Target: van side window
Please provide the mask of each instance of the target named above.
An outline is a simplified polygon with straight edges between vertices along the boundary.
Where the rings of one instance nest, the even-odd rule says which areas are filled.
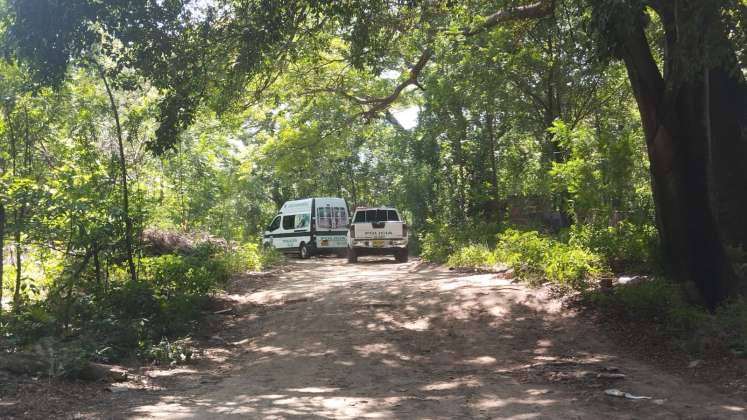
[[[317,224],[318,228],[323,229],[328,229],[332,228],[331,209],[330,207],[319,207],[317,210]]]
[[[295,220],[295,224],[294,228],[296,229],[300,229],[305,228],[309,226],[310,219],[310,215],[311,214],[308,213],[304,214],[300,214],[296,215]]]
[[[273,231],[277,230],[280,226],[281,218],[280,216],[277,216],[271,223],[268,227],[268,231],[272,232]]]
[[[343,207],[334,207],[334,228],[343,228],[347,226],[347,218],[346,209]]]
[[[285,230],[290,230],[294,229],[295,223],[295,215],[288,215],[283,217],[282,223],[284,231]]]

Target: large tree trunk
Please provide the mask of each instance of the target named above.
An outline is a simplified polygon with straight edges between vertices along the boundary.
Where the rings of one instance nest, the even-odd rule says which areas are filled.
[[[708,178],[708,134],[703,97],[706,85],[696,75],[689,79],[672,79],[674,70],[669,69],[668,81],[673,82],[666,86],[653,58],[641,25],[633,30],[622,46],[621,56],[624,60],[639,108],[647,144],[652,178],[652,188],[657,211],[657,222],[664,252],[671,275],[677,280],[694,286],[705,304],[712,308],[736,291],[738,286],[737,278],[727,257],[711,207]]]
[[[747,171],[745,163],[747,162],[747,85],[738,68],[734,71],[718,68],[708,70],[708,103],[711,132],[709,153],[713,186],[713,201],[715,214],[723,236],[727,243],[747,249]]]

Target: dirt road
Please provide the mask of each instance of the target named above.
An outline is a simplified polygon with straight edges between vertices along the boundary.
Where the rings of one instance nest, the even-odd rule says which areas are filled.
[[[726,397],[706,387],[690,384],[686,379],[663,372],[616,349],[591,323],[568,313],[541,290],[533,290],[489,274],[461,274],[415,262],[399,264],[383,259],[365,259],[352,266],[341,259],[292,260],[289,271],[274,276],[241,278],[229,298],[236,311],[222,331],[216,331],[203,361],[183,368],[149,372],[154,389],[115,392],[99,407],[92,407],[83,417],[210,419],[216,418],[307,419],[350,418],[455,419],[501,418],[506,419],[688,419],[747,418],[745,398]],[[653,399],[633,400],[603,394],[609,387]],[[624,379],[599,378],[610,373],[623,373]]]

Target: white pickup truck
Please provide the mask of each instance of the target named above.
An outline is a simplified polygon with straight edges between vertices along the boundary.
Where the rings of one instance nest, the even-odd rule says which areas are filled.
[[[408,259],[408,231],[407,226],[402,220],[399,213],[395,208],[383,207],[375,208],[357,208],[351,222],[347,236],[348,248],[348,261],[352,263],[357,262],[358,256],[371,255],[394,255],[397,261],[405,263]]]

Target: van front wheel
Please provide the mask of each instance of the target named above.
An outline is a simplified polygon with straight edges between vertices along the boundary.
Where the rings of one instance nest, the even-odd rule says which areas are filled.
[[[299,248],[299,255],[301,259],[307,259],[310,257],[310,253],[308,247],[305,243],[301,243],[300,247]]]

